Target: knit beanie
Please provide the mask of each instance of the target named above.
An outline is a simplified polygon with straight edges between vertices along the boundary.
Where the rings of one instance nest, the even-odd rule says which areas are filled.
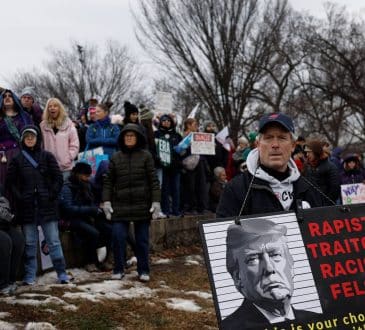
[[[24,88],[23,89],[21,93],[20,97],[27,96],[25,95],[30,96],[33,98],[33,102],[35,99],[35,93],[33,87],[29,86],[28,86]]]
[[[77,162],[73,168],[72,167],[72,171],[74,174],[78,174],[91,175],[92,173],[92,169],[90,165],[88,163],[84,162]]]
[[[132,105],[129,101],[125,101],[124,105],[125,115],[126,118],[129,118],[132,113],[137,113],[139,112],[137,107],[133,104]]]
[[[25,137],[25,136],[27,133],[31,133],[35,135],[37,138],[38,134],[38,133],[36,129],[30,126],[31,127],[27,127],[22,130],[21,137],[21,141],[23,141]]]
[[[142,110],[141,109],[140,116],[140,120],[152,120],[154,116],[153,112],[150,110],[146,108]]]

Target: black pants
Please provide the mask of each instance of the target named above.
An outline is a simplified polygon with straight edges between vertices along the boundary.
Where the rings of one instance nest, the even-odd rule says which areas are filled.
[[[22,233],[11,226],[8,230],[0,230],[0,289],[1,289],[12,283],[16,281],[17,272],[21,261],[24,249],[24,238]]]

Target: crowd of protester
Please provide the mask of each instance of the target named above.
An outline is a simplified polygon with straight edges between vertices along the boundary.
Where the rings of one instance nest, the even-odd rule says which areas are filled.
[[[157,116],[143,105],[139,107],[125,101],[123,117],[111,117],[112,102],[102,104],[92,97],[76,119],[71,119],[61,101],[56,98],[49,98],[42,112],[32,88],[26,87],[20,94],[20,100],[13,91],[7,89],[0,91],[0,182],[1,186],[0,209],[0,290],[1,294],[13,294],[16,289],[16,273],[19,268],[23,269],[22,285],[32,285],[36,282],[37,268],[38,226],[42,228],[53,266],[56,271],[59,283],[66,283],[70,281],[60,239],[60,230],[69,230],[85,255],[86,265],[89,270],[110,270],[112,279],[122,279],[126,268],[130,266],[126,252],[127,242],[136,258],[139,281],[150,281],[149,254],[149,226],[152,219],[215,213],[222,193],[228,181],[247,170],[247,158],[256,147],[258,133],[254,131],[238,138],[236,144],[227,136],[224,145],[216,138],[214,155],[192,155],[190,144],[184,149],[178,147],[190,133],[199,132],[218,134],[215,122],[204,122],[200,128],[198,120],[194,118],[186,119],[180,134],[174,113],[164,113]],[[360,153],[348,153],[337,147],[332,152],[327,141],[321,138],[309,139],[299,137],[292,152],[293,163],[307,182],[322,195],[325,205],[341,204],[340,184],[365,182],[365,173]],[[78,156],[101,147],[104,155],[94,172],[92,166]],[[129,230],[133,222],[134,234]]]

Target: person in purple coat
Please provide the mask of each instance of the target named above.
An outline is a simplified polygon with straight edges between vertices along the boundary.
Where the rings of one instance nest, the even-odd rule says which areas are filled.
[[[20,132],[23,127],[32,123],[32,119],[22,108],[19,98],[9,89],[5,89],[0,96],[0,184],[4,185],[8,166],[12,158],[18,154],[20,149]]]
[[[340,180],[341,184],[342,184],[365,183],[365,172],[360,163],[360,160],[357,154],[349,154],[344,157],[342,170],[340,174]]]

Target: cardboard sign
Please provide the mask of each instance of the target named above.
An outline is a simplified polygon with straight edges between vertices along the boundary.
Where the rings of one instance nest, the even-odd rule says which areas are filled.
[[[162,166],[170,166],[171,164],[171,151],[170,144],[168,139],[161,137],[163,138],[157,139],[155,139],[156,148],[158,157]]]
[[[365,204],[345,207],[341,206],[327,207],[304,210],[298,217],[292,212],[247,216],[236,219],[220,219],[200,222],[199,226],[203,244],[206,263],[220,329],[296,330],[313,329],[361,329],[365,323],[365,252]],[[286,313],[280,314],[277,308],[285,300],[287,304]],[[262,223],[270,223],[270,227],[263,226],[259,234],[255,233],[255,228]]]
[[[351,184],[341,185],[341,190],[342,204],[352,204],[365,203],[365,184],[361,183],[354,183],[356,184]]]
[[[210,133],[202,133],[194,132],[193,134],[192,132],[191,147],[191,154],[208,155],[215,155],[215,138],[214,134]]]
[[[168,113],[172,112],[173,108],[173,98],[172,93],[166,92],[162,92],[160,91],[156,93],[155,105],[155,109],[158,111],[165,112],[163,113]]]

